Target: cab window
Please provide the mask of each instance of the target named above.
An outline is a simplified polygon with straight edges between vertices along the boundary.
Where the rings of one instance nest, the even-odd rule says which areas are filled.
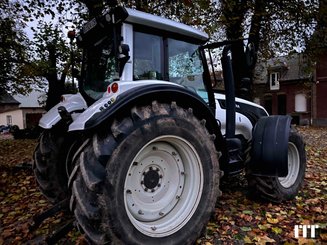
[[[162,79],[163,66],[162,57],[162,37],[154,35],[138,32],[134,32],[134,59],[133,76],[133,80]]]

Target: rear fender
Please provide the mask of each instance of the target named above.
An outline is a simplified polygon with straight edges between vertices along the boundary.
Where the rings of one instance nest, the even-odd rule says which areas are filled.
[[[210,134],[215,134],[216,136],[215,142],[218,150],[219,148],[223,153],[227,151],[224,147],[225,143],[222,137],[219,126],[214,116],[213,112],[202,98],[195,93],[181,86],[178,86],[167,83],[157,83],[149,85],[136,87],[120,94],[115,99],[110,105],[104,106],[102,104],[106,102],[105,98],[96,102],[77,118],[69,127],[69,131],[76,131],[95,130],[102,125],[107,123],[117,117],[118,114],[123,113],[127,113],[135,106],[149,105],[153,101],[157,101],[160,103],[170,103],[174,101],[180,106],[186,109],[192,108],[195,116],[201,120],[205,119],[207,128]]]
[[[290,116],[269,116],[260,118],[254,128],[253,133],[251,156],[251,160],[249,164],[249,168],[252,175],[267,176],[274,176],[283,177],[287,176],[288,172],[288,142],[290,130],[291,118]]]

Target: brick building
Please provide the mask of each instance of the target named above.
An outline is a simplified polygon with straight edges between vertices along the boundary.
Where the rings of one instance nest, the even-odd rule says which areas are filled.
[[[313,71],[308,67],[306,57],[302,54],[293,54],[293,55],[275,58],[264,62],[259,62],[256,68],[254,82],[254,95],[255,101],[265,107],[270,114],[289,115],[293,117],[293,123],[304,125],[308,124],[319,125],[327,125],[327,55],[321,55],[317,61],[316,70]]]
[[[318,59],[316,68],[316,72],[315,83],[312,90],[313,96],[312,103],[313,105],[312,110],[313,124],[316,125],[326,125],[327,127],[327,51],[325,54],[321,54]]]

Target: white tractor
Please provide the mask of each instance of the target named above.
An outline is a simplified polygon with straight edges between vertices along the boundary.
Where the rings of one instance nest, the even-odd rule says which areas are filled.
[[[246,171],[249,185],[252,191],[271,201],[278,202],[294,198],[303,182],[306,165],[305,149],[302,137],[291,128],[291,118],[287,116],[269,116],[263,107],[243,99],[235,98],[234,85],[230,52],[231,42],[207,44],[208,35],[191,27],[171,20],[115,5],[106,13],[93,19],[82,28],[77,39],[79,47],[83,49],[82,69],[79,78],[79,94],[62,95],[62,101],[43,116],[39,124],[44,130],[34,154],[34,170],[37,182],[43,194],[55,205],[68,205],[80,228],[92,244],[192,244],[200,235],[210,216],[221,193],[219,187],[222,174],[229,175]],[[222,63],[225,89],[224,93],[215,93],[212,87],[212,71],[209,57],[211,50],[223,46]]]

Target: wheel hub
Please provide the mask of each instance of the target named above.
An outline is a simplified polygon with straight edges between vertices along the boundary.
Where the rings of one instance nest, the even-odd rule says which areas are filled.
[[[175,206],[178,202],[184,187],[184,168],[182,162],[181,157],[171,145],[163,142],[158,142],[152,144],[145,148],[133,164],[127,177],[126,182],[126,197],[129,210],[137,220],[150,222],[160,219],[169,213]]]
[[[163,177],[159,168],[158,167],[154,168],[151,165],[143,174],[141,184],[146,192],[153,192],[158,189],[161,185],[161,182],[160,184],[162,177]]]

